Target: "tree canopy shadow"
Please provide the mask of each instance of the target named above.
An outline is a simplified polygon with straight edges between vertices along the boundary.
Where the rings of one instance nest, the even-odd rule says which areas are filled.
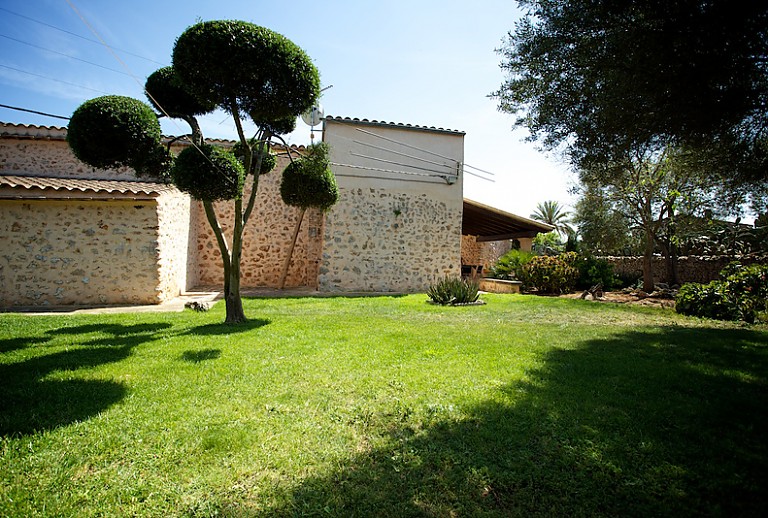
[[[23,361],[0,365],[0,436],[31,433],[55,428],[92,417],[119,401],[126,395],[126,388],[118,382],[77,378],[77,371],[123,360],[129,356],[133,348],[153,338],[158,331],[169,328],[171,324],[160,323],[126,326],[117,324],[80,326],[64,328],[48,331],[48,338],[33,339],[37,343],[44,343],[59,335],[73,335],[83,333],[97,332],[108,335],[82,343],[73,344],[73,349],[33,357]],[[58,371],[73,371],[67,379],[45,379],[51,374]]]
[[[237,324],[217,323],[207,324],[193,327],[183,334],[189,335],[208,336],[229,335],[229,334],[246,332],[263,327],[270,324],[272,320],[264,319],[251,319],[246,322]]]
[[[411,422],[408,417],[387,418],[362,432],[383,439],[384,446],[358,453],[337,469],[303,480],[298,486],[288,489],[278,504],[262,512],[252,511],[235,497],[221,504],[222,515],[283,516],[726,516],[765,516],[768,510],[768,440],[768,346],[765,333],[746,330],[665,329],[623,332],[606,339],[588,340],[575,349],[550,349],[541,368],[528,372],[524,381],[511,381],[493,398],[469,411],[469,417],[459,420],[443,417],[433,421]]]
[[[182,352],[181,359],[184,361],[197,364],[204,361],[218,359],[221,355],[221,349],[205,349],[201,350],[190,350]]]

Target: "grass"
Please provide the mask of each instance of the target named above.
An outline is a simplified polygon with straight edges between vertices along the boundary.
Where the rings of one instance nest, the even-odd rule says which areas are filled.
[[[66,316],[0,315],[0,516],[762,516],[768,511],[768,329],[684,318],[669,311],[608,305],[566,299],[486,295],[487,306],[447,308],[429,305],[423,295],[402,297],[245,300],[249,324],[239,327],[224,326],[221,304],[208,313]]]

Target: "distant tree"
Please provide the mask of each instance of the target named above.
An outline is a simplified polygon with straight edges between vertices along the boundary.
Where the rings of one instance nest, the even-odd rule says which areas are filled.
[[[282,200],[288,205],[299,208],[299,214],[285,260],[279,284],[280,289],[284,288],[288,271],[302,221],[307,209],[313,207],[325,211],[329,210],[338,200],[338,189],[334,175],[331,171],[328,155],[328,144],[320,143],[309,147],[306,155],[294,161],[284,170],[280,188]]]
[[[631,2],[582,0],[518,0],[528,15],[516,24],[499,51],[503,57],[502,68],[509,76],[494,95],[501,111],[518,115],[516,124],[527,128],[534,139],[540,139],[550,150],[563,145],[575,165],[582,167],[623,160],[627,150],[650,146],[696,149],[699,156],[707,156],[711,164],[706,174],[754,179],[768,179],[768,2],[749,0],[636,0]]]
[[[612,197],[603,186],[595,185],[589,185],[582,187],[575,209],[573,220],[578,229],[578,234],[581,248],[592,254],[601,255],[622,255],[642,250],[630,220],[627,215],[629,211],[616,197]]]
[[[190,126],[192,147],[185,149],[175,160],[161,144],[158,119],[149,107],[133,99],[112,96],[88,101],[76,110],[69,123],[68,141],[76,156],[92,166],[102,168],[126,165],[135,168],[138,174],[169,175],[175,185],[203,202],[207,219],[214,232],[222,259],[227,323],[241,323],[246,321],[240,296],[240,269],[244,228],[254,209],[259,178],[274,162],[269,153],[269,144],[273,138],[292,130],[297,116],[312,107],[319,95],[319,76],[317,70],[305,52],[285,37],[266,28],[242,21],[210,21],[196,24],[184,31],[175,42],[172,68],[161,69],[147,79],[146,91],[154,107],[166,116],[184,119]],[[231,115],[237,129],[239,158],[229,150],[205,144],[196,116],[209,112],[219,107]],[[231,241],[227,241],[212,205],[217,200],[232,201],[234,217]],[[244,133],[242,121],[247,116],[257,125],[256,135],[249,140]],[[251,195],[244,201],[245,180],[251,183]]]
[[[574,229],[569,224],[570,212],[563,210],[563,207],[557,201],[549,200],[537,204],[537,208],[530,216],[530,218],[547,224],[555,227],[555,231],[562,237],[569,236],[574,233]]]
[[[594,226],[600,224],[591,218],[608,217],[608,221],[627,221],[629,229],[638,232],[643,246],[643,286],[646,291],[653,289],[654,285],[651,264],[656,246],[660,249],[667,262],[667,277],[674,283],[678,283],[676,248],[681,228],[692,216],[707,212],[724,216],[738,213],[743,205],[750,200],[751,192],[747,189],[735,189],[718,181],[699,168],[702,163],[694,152],[667,147],[660,151],[651,147],[645,148],[641,147],[628,154],[622,160],[580,171],[580,178],[587,195],[598,198],[603,207],[593,215],[583,211],[580,218],[589,220]],[[594,200],[581,199],[595,207]]]

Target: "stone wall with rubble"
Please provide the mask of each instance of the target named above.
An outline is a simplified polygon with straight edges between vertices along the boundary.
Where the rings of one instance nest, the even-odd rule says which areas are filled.
[[[88,304],[151,304],[161,301],[157,265],[157,231],[156,202],[150,201],[0,200],[0,302],[4,307]]]
[[[768,256],[683,256],[678,259],[678,270],[681,282],[693,282],[706,283],[719,278],[719,272],[730,262],[736,260],[740,261],[744,264],[768,264]],[[643,257],[605,257],[613,267],[615,274],[629,280],[642,278]],[[670,283],[666,271],[666,264],[663,257],[654,257],[651,265],[655,283]]]
[[[159,280],[159,284],[157,289],[159,301],[167,301],[177,297],[180,293],[190,289],[198,284],[197,265],[197,246],[195,230],[196,226],[196,212],[193,208],[194,204],[189,196],[178,191],[171,193],[165,193],[157,198],[157,234],[158,246],[157,265]]]
[[[459,275],[461,264],[461,238],[463,207],[461,164],[463,160],[463,132],[362,120],[326,117],[323,138],[331,146],[330,155],[340,192],[339,201],[326,215],[323,255],[318,278],[319,290],[330,292],[424,292],[431,284],[447,275]]]
[[[260,177],[255,208],[244,231],[241,267],[241,287],[277,287],[299,213],[299,208],[287,206],[280,197],[279,188],[283,170],[289,162],[288,156],[279,156],[274,171]],[[308,209],[303,218],[297,242],[293,253],[285,287],[307,287],[316,288],[318,265],[322,248],[323,214],[315,209]],[[219,249],[201,203],[195,202],[194,215],[196,219],[198,280],[202,286],[223,286],[223,269]],[[218,202],[214,205],[221,225],[230,243],[233,224],[233,202]],[[251,194],[250,178],[246,186],[244,200]]]
[[[482,265],[485,273],[497,260],[511,249],[512,243],[510,240],[500,241],[490,241],[478,242],[476,236],[470,236],[462,235],[461,256],[463,265]]]
[[[75,158],[66,141],[66,128],[6,124],[0,123],[0,160],[0,173],[7,175],[42,176],[60,178],[75,178],[113,180],[136,180],[135,172],[129,168],[102,170],[90,167]]]

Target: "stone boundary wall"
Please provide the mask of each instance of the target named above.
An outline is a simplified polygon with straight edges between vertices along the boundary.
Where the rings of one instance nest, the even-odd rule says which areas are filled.
[[[706,283],[719,278],[719,272],[731,261],[738,260],[746,264],[768,264],[768,256],[683,256],[678,259],[678,269],[681,282],[691,282]],[[642,257],[604,257],[614,268],[615,274],[627,277],[642,278]],[[663,257],[654,257],[652,265],[654,281],[658,283],[668,283],[666,272],[666,264]]]
[[[152,200],[139,201],[15,200],[0,200],[0,305],[6,308],[17,306],[45,306],[99,304],[154,304],[160,302],[163,296],[157,269],[158,244],[156,202]]]

